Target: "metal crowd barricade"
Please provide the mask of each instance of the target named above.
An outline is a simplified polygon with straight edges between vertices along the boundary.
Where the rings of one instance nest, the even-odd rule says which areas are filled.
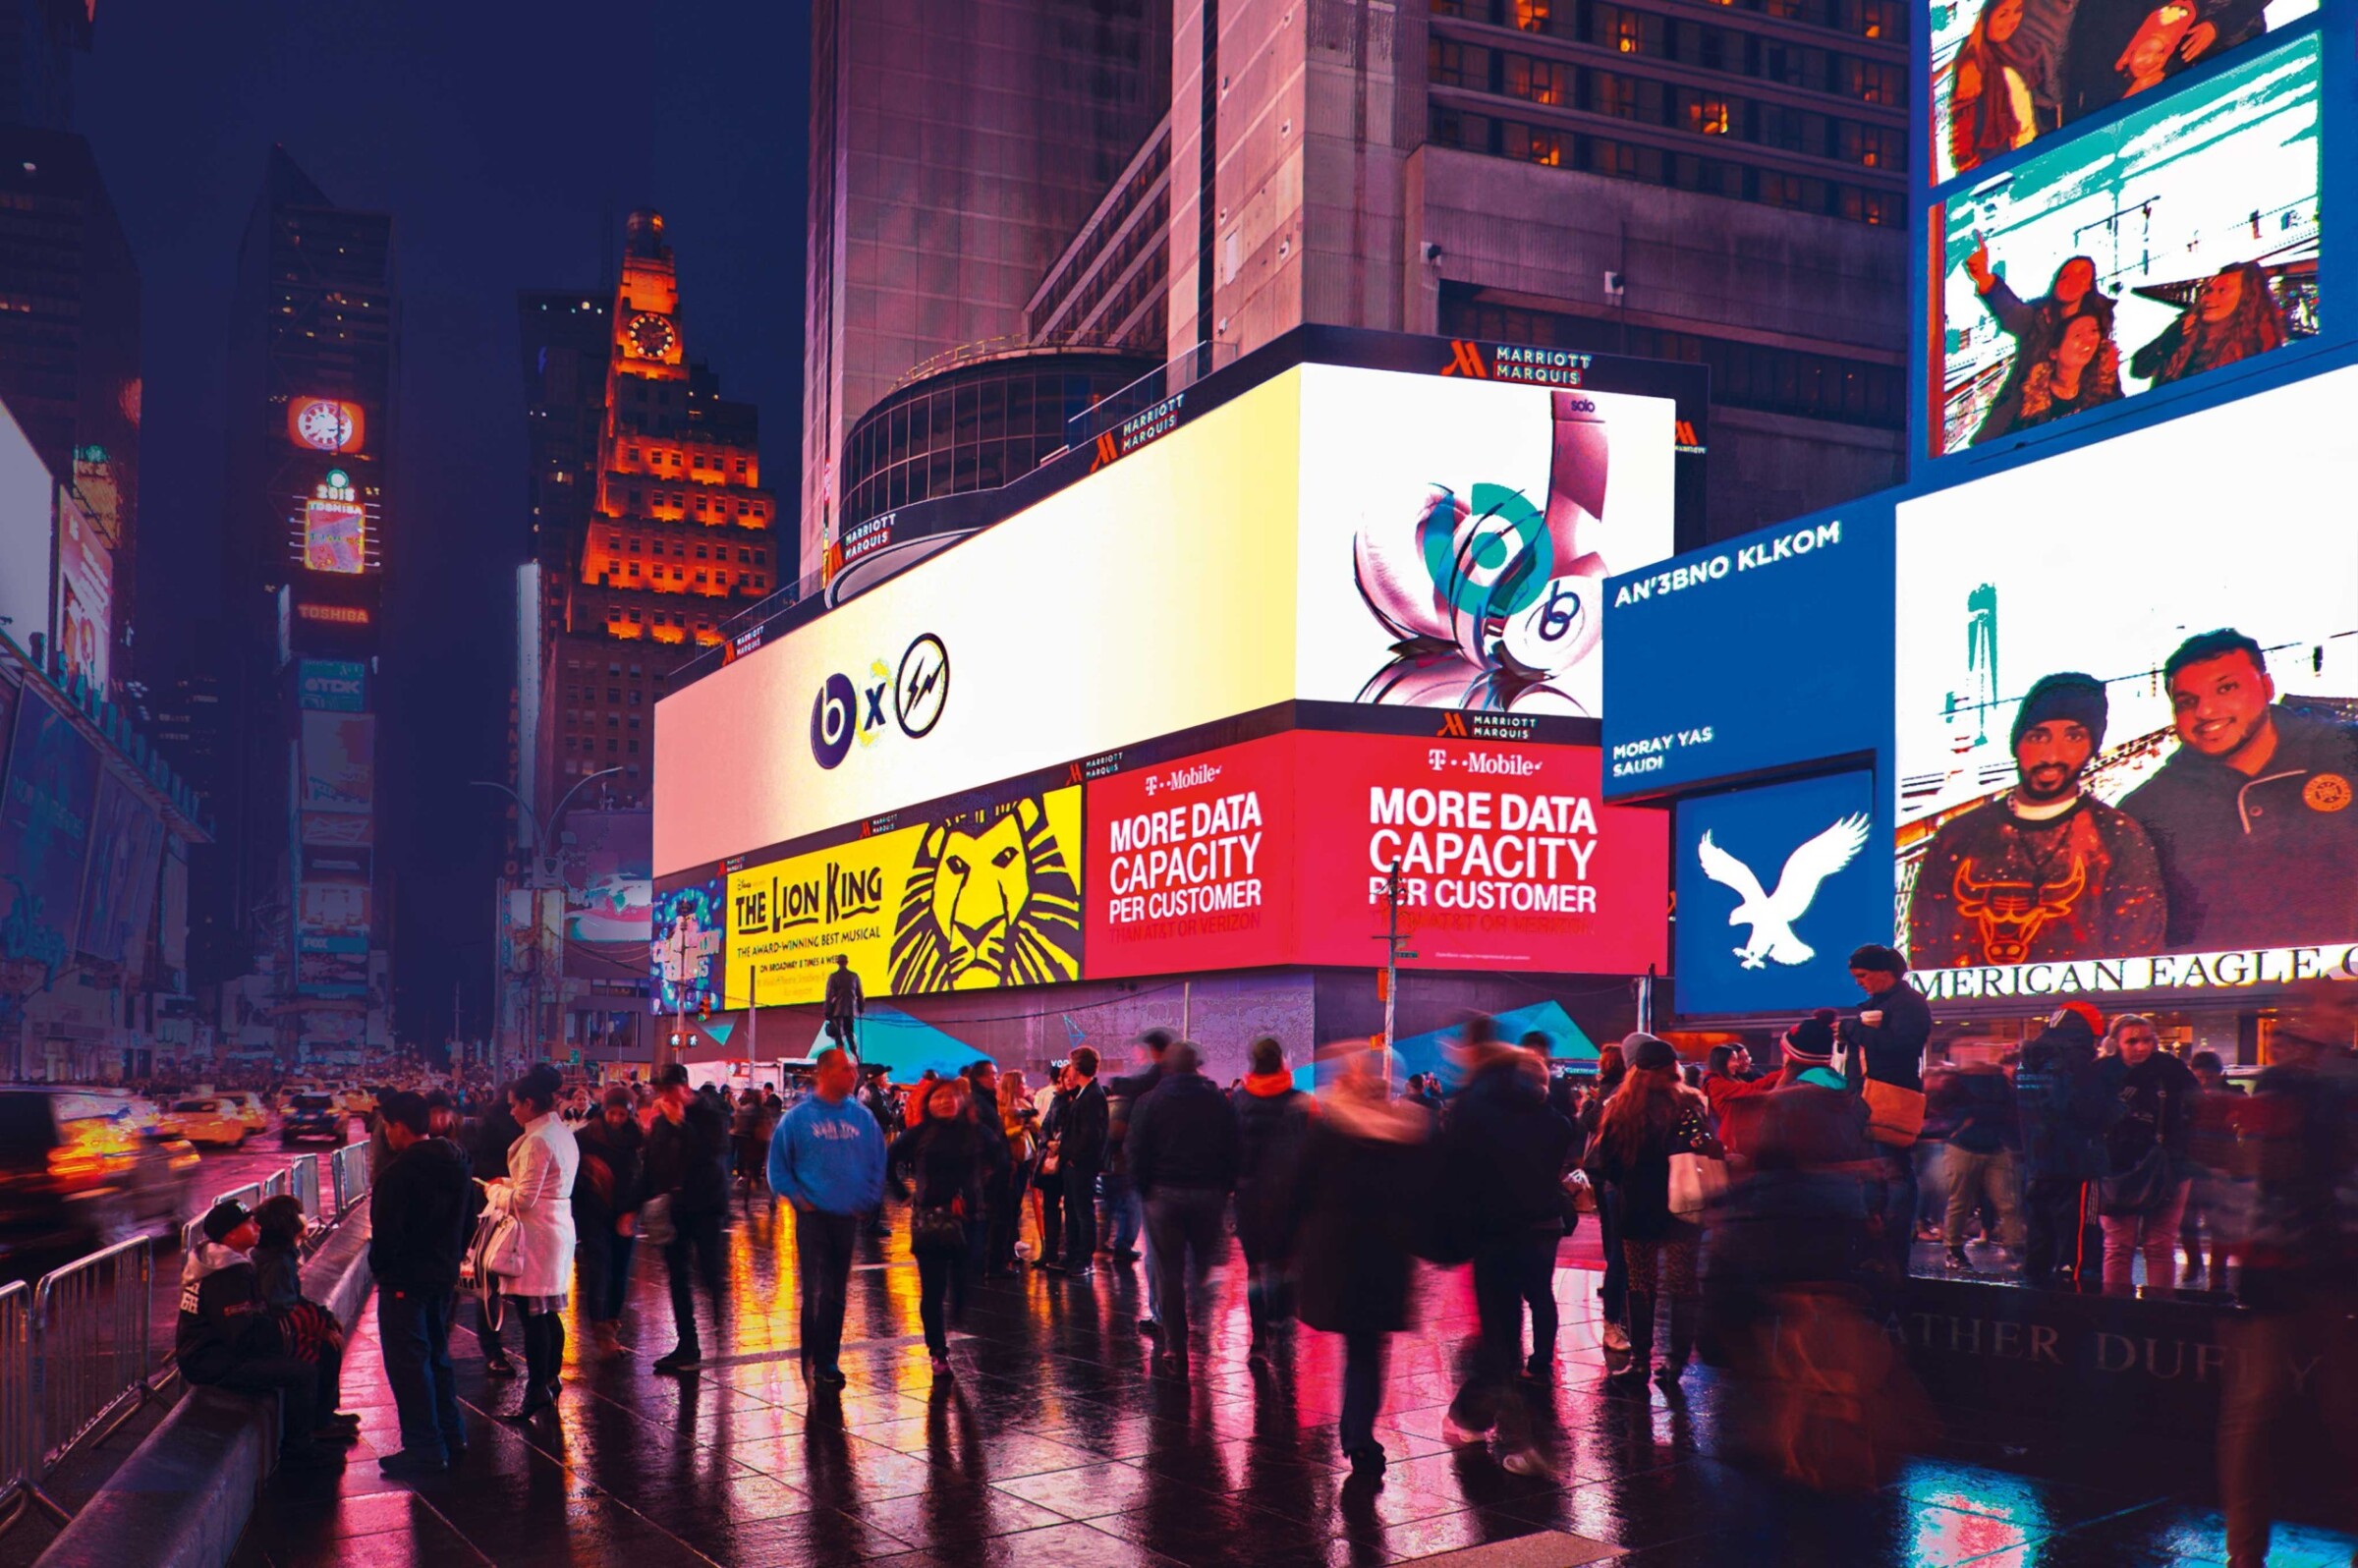
[[[12,1524],[30,1507],[37,1480],[38,1430],[32,1356],[31,1290],[21,1280],[0,1287],[0,1531]]]
[[[332,1161],[337,1213],[339,1217],[366,1197],[369,1190],[368,1146],[365,1142],[344,1146],[335,1151]]]
[[[319,1162],[317,1154],[304,1154],[296,1157],[287,1170],[288,1189],[300,1202],[307,1219],[315,1225],[335,1217],[322,1211]]]
[[[153,1271],[150,1238],[138,1237],[104,1249],[45,1275],[35,1289],[30,1316],[34,1367],[37,1372],[37,1436],[32,1444],[30,1481],[33,1498],[63,1516],[38,1490],[40,1482],[78,1448],[103,1440],[145,1402],[150,1393]]]
[[[269,1176],[259,1184],[262,1198],[266,1199],[289,1195],[291,1189],[291,1173],[287,1168],[283,1168]]]

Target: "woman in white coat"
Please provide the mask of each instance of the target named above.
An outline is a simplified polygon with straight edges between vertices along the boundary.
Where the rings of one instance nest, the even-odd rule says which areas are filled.
[[[506,1176],[486,1184],[487,1211],[515,1219],[519,1232],[513,1271],[503,1270],[503,1292],[523,1318],[527,1368],[525,1399],[514,1419],[527,1419],[554,1406],[565,1343],[561,1313],[572,1274],[576,1237],[570,1201],[580,1160],[575,1136],[555,1110],[563,1080],[555,1067],[544,1062],[530,1069],[508,1090],[511,1109],[524,1134],[509,1147]]]

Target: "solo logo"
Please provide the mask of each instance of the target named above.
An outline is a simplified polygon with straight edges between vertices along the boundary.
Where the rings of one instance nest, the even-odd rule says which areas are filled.
[[[939,722],[950,690],[950,663],[941,638],[926,632],[911,642],[895,667],[875,658],[860,682],[843,673],[827,675],[814,699],[811,719],[811,745],[814,757],[823,769],[833,769],[846,758],[854,743],[871,745],[885,734],[887,700],[891,707],[891,721],[912,741],[928,735]]]

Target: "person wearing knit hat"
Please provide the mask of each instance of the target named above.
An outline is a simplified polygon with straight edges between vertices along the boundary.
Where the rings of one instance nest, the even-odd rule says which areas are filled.
[[[1677,1068],[1678,1059],[1675,1049],[1665,1041],[1649,1033],[1633,1031],[1621,1041],[1627,1066],[1634,1070],[1655,1071]]]
[[[332,1390],[322,1401],[322,1385],[313,1363],[289,1354],[279,1319],[271,1313],[250,1253],[260,1237],[253,1214],[240,1204],[225,1201],[212,1205],[197,1224],[202,1241],[192,1247],[184,1260],[175,1340],[175,1362],[185,1383],[282,1398],[281,1463],[302,1466],[335,1463],[334,1448],[357,1439],[358,1418],[337,1414]]]
[[[2086,772],[2101,756],[2109,715],[2104,683],[2081,672],[2060,672],[2038,679],[2017,705],[2009,737],[2018,779],[2009,791],[1944,822],[1926,851],[1909,897],[1907,944],[1921,970],[2129,957],[2162,951],[2168,908],[2158,856],[2144,828],[2133,817],[2086,793]]]
[[[1783,1056],[1792,1069],[1790,1078],[1826,1088],[1844,1088],[1844,1081],[1831,1065],[1836,1042],[1834,1009],[1817,1009],[1812,1015],[1797,1022],[1780,1039]]]

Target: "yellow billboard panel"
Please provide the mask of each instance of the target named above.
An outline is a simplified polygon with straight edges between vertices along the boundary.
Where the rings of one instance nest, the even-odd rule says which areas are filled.
[[[728,876],[729,929],[724,1006],[817,1004],[840,956],[872,998],[1071,981],[1081,977],[1082,789],[1072,786],[746,868]]]

